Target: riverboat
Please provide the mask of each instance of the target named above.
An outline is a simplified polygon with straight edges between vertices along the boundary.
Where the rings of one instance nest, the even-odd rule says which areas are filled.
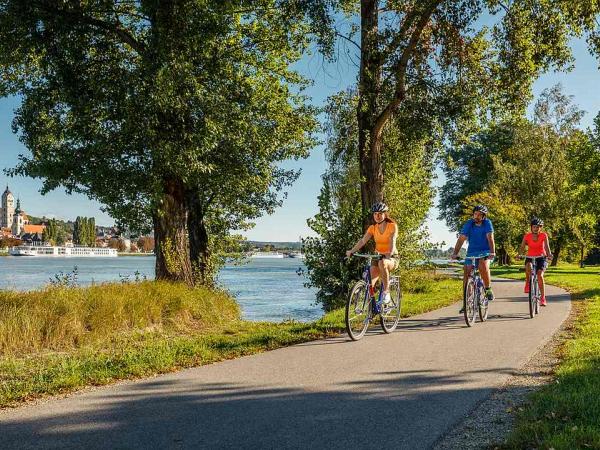
[[[31,246],[25,245],[13,247],[9,248],[9,254],[13,256],[42,257],[117,257],[117,250],[112,248],[93,247],[63,246],[33,245]]]
[[[286,256],[282,253],[274,252],[256,252],[251,254],[251,258],[276,258],[281,259],[279,258],[283,258]]]

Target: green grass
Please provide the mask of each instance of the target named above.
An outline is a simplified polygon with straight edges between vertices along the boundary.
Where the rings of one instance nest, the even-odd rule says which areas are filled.
[[[251,354],[337,334],[344,330],[344,310],[332,311],[316,322],[300,323],[291,321],[280,323],[259,323],[240,320],[237,304],[224,292],[201,289],[190,290],[184,286],[153,282],[124,284],[108,284],[85,288],[56,288],[24,293],[0,292],[0,407],[16,406],[24,401],[50,395],[68,392],[88,386],[104,385],[118,380],[138,378]],[[418,291],[404,294],[403,317],[442,307],[460,299],[460,280],[420,277]]]
[[[503,448],[575,449],[600,448],[600,267],[589,267],[582,269],[572,265],[549,268],[545,278],[548,283],[560,286],[571,292],[575,307],[579,311],[572,334],[561,348],[561,361],[556,370],[556,381],[532,395],[524,409],[517,417],[517,425]],[[524,275],[517,267],[494,269],[494,275],[511,278],[524,279]]]

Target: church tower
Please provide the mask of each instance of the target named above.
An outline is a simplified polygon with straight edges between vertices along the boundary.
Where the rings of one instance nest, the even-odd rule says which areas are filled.
[[[15,236],[20,236],[22,230],[25,224],[25,218],[20,206],[20,199],[18,199],[16,208],[14,212],[12,224],[12,234]]]
[[[0,227],[7,228],[11,228],[12,226],[13,218],[15,210],[14,200],[14,196],[10,191],[8,185],[7,185],[6,189],[2,195],[1,201],[0,214]]]

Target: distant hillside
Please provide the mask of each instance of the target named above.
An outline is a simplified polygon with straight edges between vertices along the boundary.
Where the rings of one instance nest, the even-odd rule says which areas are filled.
[[[266,241],[246,241],[251,245],[257,248],[261,249],[267,246],[279,250],[287,249],[291,249],[300,250],[301,248],[301,242],[288,242]]]

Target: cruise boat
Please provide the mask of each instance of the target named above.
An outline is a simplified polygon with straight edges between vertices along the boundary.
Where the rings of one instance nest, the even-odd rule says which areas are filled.
[[[299,252],[292,252],[287,255],[291,258],[304,259],[305,259],[305,255],[303,253]]]
[[[284,258],[285,255],[283,253],[275,252],[257,252],[250,254],[251,258]]]
[[[112,248],[91,247],[65,246],[31,245],[20,245],[22,246],[11,247],[9,250],[9,254],[13,256],[46,257],[117,257],[117,250]]]

